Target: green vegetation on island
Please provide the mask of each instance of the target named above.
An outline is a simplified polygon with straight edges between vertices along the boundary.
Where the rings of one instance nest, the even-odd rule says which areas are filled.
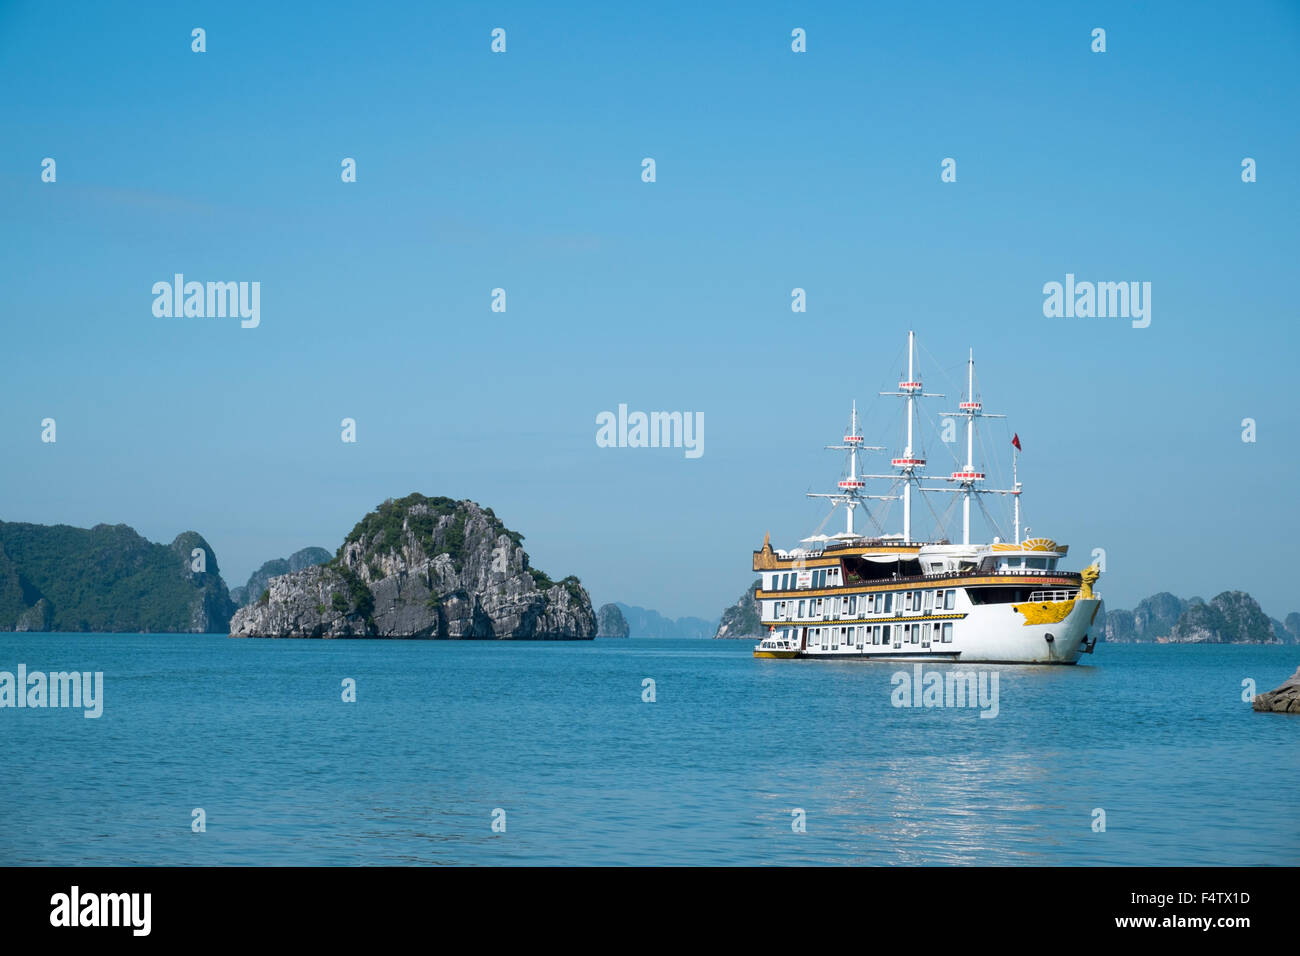
[[[185,531],[169,545],[150,542],[126,525],[99,524],[90,529],[0,521],[0,630],[108,632],[219,632],[225,630],[234,609],[212,549],[200,534]]]
[[[229,624],[233,636],[527,639],[589,639],[595,636],[596,623],[589,599],[578,578],[568,575],[557,582],[531,564],[522,547],[523,535],[506,528],[494,512],[473,502],[414,494],[386,500],[356,523],[330,561],[273,579],[263,601],[243,606]]]
[[[1106,609],[1104,602],[1093,624],[1092,633],[1111,643],[1234,643],[1253,644],[1300,643],[1300,614],[1291,612],[1285,622],[1270,619],[1251,595],[1241,591],[1224,591],[1207,603],[1198,597],[1183,600],[1165,591],[1142,600],[1134,610]]]

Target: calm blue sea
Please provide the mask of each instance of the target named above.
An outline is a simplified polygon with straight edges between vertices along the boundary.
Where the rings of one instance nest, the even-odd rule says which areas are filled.
[[[1076,668],[998,668],[998,715],[981,719],[979,709],[893,707],[892,665],[753,660],[750,642],[615,640],[575,643],[232,640],[222,636],[0,634],[0,669],[103,671],[105,713],[95,721],[74,710],[0,710],[0,864],[1223,864],[1300,863],[1300,717],[1255,714],[1242,699],[1243,678],[1271,690],[1300,665],[1300,648],[1106,645]],[[344,678],[356,680],[357,702],[341,701]],[[195,807],[206,813],[206,833],[190,829]],[[505,810],[505,833],[491,830],[496,808]],[[654,679],[655,702],[643,702],[643,679]],[[1096,808],[1105,811],[1105,832],[1092,829]],[[806,832],[792,829],[795,808],[803,810]]]

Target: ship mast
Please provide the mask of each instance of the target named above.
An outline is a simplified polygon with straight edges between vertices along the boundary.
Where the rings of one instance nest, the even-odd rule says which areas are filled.
[[[970,545],[970,510],[973,495],[982,494],[1012,495],[1015,506],[1015,529],[1016,543],[1019,544],[1019,507],[1020,483],[1016,479],[1012,489],[988,489],[976,486],[987,478],[983,471],[976,470],[973,458],[973,448],[977,418],[1003,418],[1007,416],[983,412],[982,404],[975,396],[973,348],[968,354],[968,384],[965,401],[960,402],[958,412],[948,414],[967,418],[967,449],[965,466],[943,480],[953,483],[954,487],[926,489],[936,491],[948,491],[961,494],[963,499],[963,545]],[[1013,459],[1013,475],[1016,464]]]
[[[914,453],[913,446],[915,411],[915,399],[922,397],[945,397],[938,393],[925,393],[921,382],[916,375],[915,364],[914,331],[908,330],[908,368],[906,380],[899,383],[899,390],[895,392],[880,392],[881,395],[904,397],[906,401],[906,426],[907,434],[906,445],[902,456],[891,459],[891,466],[899,470],[899,475],[870,475],[865,477],[893,478],[900,476],[904,484],[903,493],[903,539],[906,544],[912,541],[911,516],[912,485],[920,480],[917,470],[925,467],[927,460]]]
[[[953,472],[948,480],[958,483],[958,490],[963,499],[963,545],[970,545],[970,517],[972,494],[980,490],[975,488],[976,483],[984,481],[986,477],[984,473],[975,469],[973,458],[973,447],[976,418],[1005,418],[1005,416],[983,412],[981,402],[976,399],[974,388],[974,371],[973,348],[968,356],[968,387],[965,401],[959,402],[959,412],[950,414],[967,417],[967,450],[965,466],[961,470]]]
[[[882,446],[866,446],[862,444],[863,438],[859,431],[856,410],[856,401],[852,404],[850,433],[843,438],[845,444],[824,446],[832,450],[847,450],[849,454],[849,476],[838,482],[839,493],[831,494],[808,493],[807,497],[831,499],[834,506],[843,503],[846,507],[846,529],[843,536],[850,539],[858,536],[854,527],[854,512],[857,506],[867,499],[884,500],[892,500],[895,496],[869,495],[861,493],[865,486],[864,476],[858,474],[858,451],[863,450],[883,450]],[[863,504],[864,512],[867,507]]]
[[[1014,517],[1014,527],[1015,543],[1018,547],[1020,543],[1020,506],[1021,484],[1018,479],[1018,450],[1013,447],[1013,487]]]

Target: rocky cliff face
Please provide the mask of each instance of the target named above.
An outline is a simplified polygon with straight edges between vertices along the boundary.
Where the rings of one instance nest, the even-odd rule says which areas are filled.
[[[1279,687],[1272,691],[1256,695],[1252,702],[1253,710],[1261,712],[1272,712],[1300,714],[1300,668]]]
[[[1229,590],[1218,595],[1208,604],[1193,605],[1187,609],[1171,630],[1169,636],[1171,641],[1193,643],[1281,643],[1272,622],[1263,612],[1256,601],[1248,593]]]
[[[251,575],[246,585],[231,589],[230,594],[231,598],[237,606],[243,606],[259,599],[260,595],[268,588],[270,578],[302,570],[308,567],[329,562],[333,557],[327,550],[317,547],[307,547],[296,552],[286,559],[273,559],[264,563],[260,568]]]
[[[739,599],[736,604],[728,608],[723,612],[718,629],[714,635],[714,639],[733,638],[759,638],[764,634],[761,622],[761,611],[755,595],[761,581],[756,580]]]
[[[628,623],[617,606],[613,604],[605,604],[598,610],[597,615],[598,628],[596,636],[602,638],[629,638],[629,627]]]
[[[1203,603],[1199,597],[1185,601],[1168,592],[1162,592],[1142,600],[1133,611],[1120,609],[1112,610],[1104,608],[1094,624],[1094,629],[1103,635],[1104,641],[1117,642],[1153,642],[1160,638],[1168,636],[1174,625],[1189,606]]]
[[[198,591],[191,604],[188,630],[197,633],[216,633],[225,631],[236,607],[222,579],[211,547],[200,534],[190,531],[179,534],[169,547],[181,564],[179,577],[181,581],[197,587]],[[196,563],[205,569],[200,572],[195,570]]]
[[[588,595],[574,576],[553,583],[544,573],[530,567],[520,534],[508,530],[490,509],[480,508],[475,502],[413,495],[385,502],[356,525],[332,562],[271,579],[265,596],[237,611],[229,629],[232,636],[586,640],[595,637],[596,621]]]

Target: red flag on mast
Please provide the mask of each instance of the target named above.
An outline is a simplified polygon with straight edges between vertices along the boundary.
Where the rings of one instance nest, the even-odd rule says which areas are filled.
[[[1018,433],[1013,435],[1012,443],[1017,450],[1023,450],[1020,441],[1018,437]]]

